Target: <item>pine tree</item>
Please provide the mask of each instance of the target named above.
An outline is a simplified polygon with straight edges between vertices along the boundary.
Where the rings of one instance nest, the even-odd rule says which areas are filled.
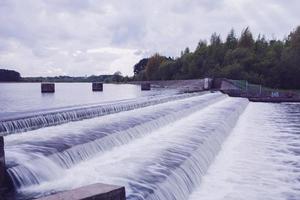
[[[234,29],[231,29],[231,30],[228,35],[226,39],[226,44],[225,44],[227,49],[234,49],[236,48],[238,43],[238,39],[236,37]]]
[[[252,33],[251,34],[250,30],[248,26],[245,30],[243,30],[240,38],[238,43],[238,47],[243,48],[253,49],[254,45],[254,41]]]

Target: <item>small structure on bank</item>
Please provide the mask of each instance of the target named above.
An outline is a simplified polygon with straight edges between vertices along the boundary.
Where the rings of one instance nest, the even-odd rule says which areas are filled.
[[[103,91],[103,83],[101,82],[93,82],[92,85],[92,91]]]
[[[44,93],[54,93],[55,91],[55,84],[53,83],[41,83],[41,92]]]

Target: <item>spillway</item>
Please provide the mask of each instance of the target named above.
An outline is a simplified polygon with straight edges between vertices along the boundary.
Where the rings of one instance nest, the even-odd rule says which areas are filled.
[[[33,130],[37,129],[61,124],[73,121],[78,121],[120,112],[127,111],[167,102],[190,97],[196,95],[191,93],[191,94],[164,95],[156,95],[148,97],[138,98],[112,102],[103,103],[98,105],[94,104],[83,106],[74,106],[55,109],[45,110],[41,110],[25,112],[18,113],[0,118],[0,135],[5,135]]]
[[[212,93],[203,95],[195,94],[178,98],[173,98],[143,107],[94,118],[31,131],[24,134],[13,134],[5,137],[5,149],[7,158],[8,172],[13,181],[20,199],[28,199],[99,182],[111,184],[122,185],[126,186],[127,199],[145,199],[162,200],[167,199],[182,200],[187,199],[189,195],[201,182],[202,177],[220,150],[222,143],[228,136],[248,104],[247,100],[238,98],[234,99],[220,93]]]
[[[100,122],[98,118],[61,126],[37,130],[23,135],[13,135],[7,138],[6,153],[15,155],[13,158],[7,157],[7,164],[9,167],[8,171],[14,171],[15,175],[21,173],[15,181],[16,185],[23,185],[34,180],[35,183],[39,183],[39,178],[42,173],[33,174],[33,170],[29,171],[28,168],[35,167],[39,170],[38,163],[44,162],[46,156],[52,164],[65,168],[69,168],[78,162],[85,160],[97,153],[110,149],[115,146],[127,143],[134,139],[141,137],[160,127],[171,123],[211,104],[225,98],[225,96],[217,93],[202,96],[198,96],[172,102],[162,104],[152,107],[137,110],[130,112],[121,113],[111,116],[102,117]],[[51,168],[45,171],[51,177]],[[31,174],[25,174],[26,171]]]

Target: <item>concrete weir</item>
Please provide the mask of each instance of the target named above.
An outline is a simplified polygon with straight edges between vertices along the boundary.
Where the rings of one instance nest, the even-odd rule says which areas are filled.
[[[71,190],[64,192],[59,193],[49,196],[38,199],[39,200],[125,200],[126,198],[125,192],[125,188],[123,187],[98,183]]]

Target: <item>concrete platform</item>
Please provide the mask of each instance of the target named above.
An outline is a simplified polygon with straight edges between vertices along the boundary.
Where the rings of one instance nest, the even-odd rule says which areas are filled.
[[[59,193],[49,196],[38,199],[39,200],[125,200],[126,198],[125,192],[125,188],[120,186],[109,185],[100,183],[96,183],[98,184],[94,184],[71,190]]]
[[[274,103],[285,103],[283,102],[292,103],[300,103],[300,98],[287,98],[273,97],[273,98],[271,97],[267,98],[269,97],[264,98],[260,97],[255,97],[251,98],[251,96],[249,99],[248,97],[249,101],[253,102],[257,102]]]

